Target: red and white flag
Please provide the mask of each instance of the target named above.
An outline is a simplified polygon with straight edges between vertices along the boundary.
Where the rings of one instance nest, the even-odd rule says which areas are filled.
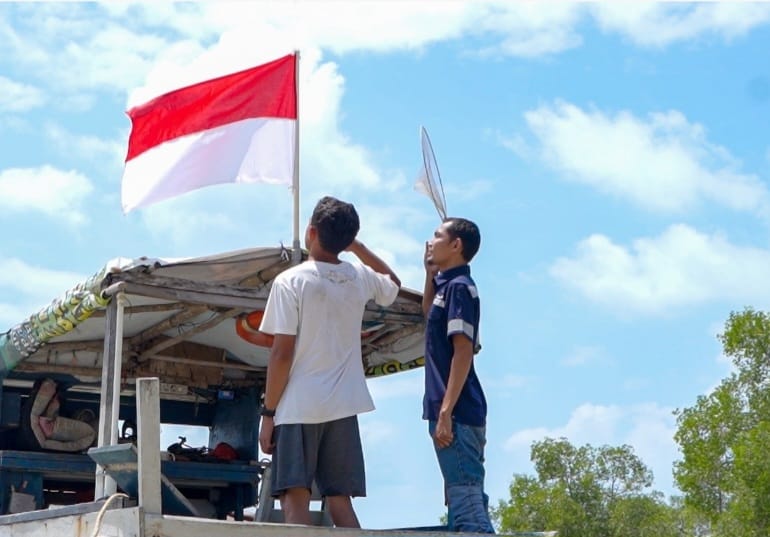
[[[292,54],[256,67],[172,91],[127,111],[132,125],[122,183],[122,205],[124,213],[205,186],[224,183],[255,183],[292,184],[294,169],[295,131],[297,127],[296,56]]]

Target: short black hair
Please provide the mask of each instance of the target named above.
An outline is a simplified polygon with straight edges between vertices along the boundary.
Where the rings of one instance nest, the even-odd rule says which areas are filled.
[[[470,262],[479,250],[481,240],[478,226],[473,222],[467,219],[458,217],[448,217],[443,220],[443,223],[448,224],[446,227],[447,232],[452,240],[460,238],[462,242],[462,256],[466,262]]]
[[[325,196],[319,200],[315,207],[309,223],[317,229],[319,242],[322,248],[328,252],[336,255],[346,249],[354,240],[360,228],[359,217],[353,205],[330,196]]]

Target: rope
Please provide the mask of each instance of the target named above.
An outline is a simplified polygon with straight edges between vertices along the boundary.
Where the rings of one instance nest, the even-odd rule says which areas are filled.
[[[113,500],[120,498],[129,498],[129,496],[123,493],[114,493],[106,500],[104,504],[100,509],[98,513],[96,518],[94,530],[90,537],[97,537],[102,524],[103,518],[106,512]]]

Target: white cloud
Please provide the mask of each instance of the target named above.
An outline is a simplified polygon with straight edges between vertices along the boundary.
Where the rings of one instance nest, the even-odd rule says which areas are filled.
[[[617,6],[611,3],[587,4],[568,2],[531,3],[499,1],[453,1],[407,2],[369,1],[364,3],[349,1],[318,2],[310,0],[287,3],[269,2],[222,2],[187,5],[146,3],[128,7],[107,3],[103,6],[118,20],[130,17],[152,26],[172,28],[179,35],[198,40],[210,39],[222,32],[248,26],[256,34],[273,31],[291,38],[293,48],[318,47],[338,54],[363,50],[382,52],[397,50],[418,50],[431,44],[465,37],[484,38],[487,44],[479,44],[476,52],[523,57],[534,57],[558,53],[578,46],[583,42],[577,26],[588,17],[594,17],[602,30],[627,36],[640,46],[660,46],[705,35],[717,35],[727,39],[741,35],[768,20],[767,6],[720,3],[693,6],[650,3]],[[335,17],[326,16],[334,9]]]
[[[323,62],[319,49],[304,49],[302,55],[300,74],[300,150],[301,198],[305,200],[307,217],[317,198],[330,192],[356,204],[364,224],[360,236],[369,246],[395,268],[407,286],[422,288],[424,273],[421,264],[423,243],[413,239],[403,229],[410,229],[409,224],[425,222],[427,211],[414,210],[399,204],[392,204],[386,212],[381,205],[372,206],[362,202],[364,193],[374,191],[382,194],[381,200],[400,200],[401,193],[394,191],[394,184],[403,184],[404,178],[397,173],[387,177],[372,161],[370,151],[351,140],[339,126],[345,81],[334,62]],[[234,71],[274,58],[290,49],[288,36],[269,30],[267,35],[251,30],[236,29],[224,33],[219,40],[192,61],[182,64],[168,60],[158,64],[148,75],[145,84],[133,91],[129,99],[129,106],[142,102],[180,85]],[[290,199],[279,200],[273,187],[256,186],[253,205],[212,210],[212,197],[217,200],[218,194],[207,189],[205,211],[196,201],[205,199],[203,194],[191,194],[177,200],[170,201],[144,212],[146,220],[155,233],[168,236],[177,243],[203,240],[214,228],[233,234],[246,222],[254,223],[254,214],[260,214],[260,227],[264,221],[290,223]],[[170,218],[168,208],[183,206],[183,218]],[[261,203],[266,196],[278,202],[272,205]],[[286,234],[275,234],[276,239],[291,240]],[[300,217],[301,234],[306,222],[306,215]],[[408,263],[398,266],[397,259],[409,259]],[[475,191],[482,189],[485,183],[474,184]],[[260,51],[250,55],[242,54],[246,50]],[[251,199],[252,193],[244,194],[244,198]],[[394,220],[403,223],[394,228]],[[257,211],[258,205],[266,210]],[[265,48],[264,40],[271,44]]]
[[[122,170],[126,150],[125,139],[117,140],[108,140],[89,135],[81,135],[70,132],[58,125],[50,123],[45,126],[44,131],[47,138],[56,145],[61,153],[71,155],[90,160],[99,160],[113,165],[116,170]]]
[[[198,252],[191,252],[191,255],[203,255],[209,244],[217,241],[217,236],[246,236],[248,225],[261,226],[259,219],[239,221],[238,214],[242,212],[224,203],[217,203],[217,199],[222,199],[222,186],[208,188],[204,191],[198,190],[173,199],[149,207],[140,211],[141,218],[153,236],[172,247],[184,251],[192,246],[198,245],[202,250]],[[244,199],[254,198],[253,188],[243,194]],[[226,188],[243,185],[222,185]],[[219,239],[220,245],[226,242]],[[277,246],[277,242],[268,246]]]
[[[658,237],[637,239],[628,247],[614,243],[610,238],[599,234],[590,236],[578,244],[576,254],[570,258],[564,257],[554,261],[549,270],[550,274],[566,286],[575,290],[590,300],[620,312],[645,313],[664,313],[671,308],[695,305],[717,300],[746,301],[752,303],[770,303],[770,281],[766,278],[767,268],[770,264],[770,251],[753,247],[732,245],[722,234],[707,235],[681,223],[670,227]]]
[[[570,352],[561,362],[564,365],[570,367],[575,367],[599,364],[602,363],[608,363],[609,360],[602,348],[595,346],[575,346]]]
[[[83,275],[74,272],[53,270],[28,264],[21,260],[14,258],[2,258],[0,262],[0,288],[15,290],[29,297],[43,300],[42,305],[46,304],[56,297],[61,295],[85,279]]]
[[[494,184],[492,181],[484,179],[476,179],[467,181],[460,184],[445,185],[445,195],[454,202],[469,201],[477,199],[493,190]],[[448,207],[448,210],[451,214],[451,207]]]
[[[84,276],[73,272],[53,270],[28,264],[21,260],[14,258],[0,258],[0,331],[17,324],[48,304],[54,299],[84,280]]]
[[[45,98],[41,90],[31,85],[19,83],[0,75],[0,112],[6,111],[13,112],[22,112],[44,105]]]
[[[636,391],[641,390],[647,388],[650,384],[650,380],[646,378],[629,378],[623,381],[622,386],[624,391]]]
[[[695,39],[705,35],[713,35],[729,40],[747,33],[752,29],[767,23],[770,18],[770,5],[763,3],[735,2],[708,2],[691,4],[674,2],[644,2],[626,3],[603,2],[590,5],[599,26],[605,31],[621,33],[639,46],[662,47],[673,43]]]
[[[139,82],[154,60],[172,48],[172,44],[152,31],[134,31],[130,29],[131,19],[115,22],[100,16],[91,6],[73,3],[58,4],[19,5],[16,9],[10,8],[15,16],[14,27],[7,25],[0,26],[0,53],[9,57],[16,63],[29,68],[30,73],[49,84],[59,93],[68,93],[77,90],[96,88],[111,88],[124,89]]]
[[[230,34],[250,34],[252,46],[239,50],[239,56],[253,62],[257,50],[276,52],[275,42],[283,44],[279,54],[295,49],[318,49],[341,54],[360,51],[389,52],[399,50],[419,50],[431,44],[465,38],[473,39],[474,53],[530,57],[554,54],[579,46],[582,42],[578,25],[592,15],[604,31],[620,33],[641,46],[659,46],[712,33],[730,39],[768,21],[768,6],[740,3],[716,3],[693,6],[646,3],[628,5],[571,3],[514,3],[492,0],[488,1],[385,2],[318,1],[270,2],[138,3],[0,5],[19,30],[0,20],[0,52],[19,64],[36,68],[41,79],[54,80],[60,92],[97,88],[126,90],[137,85],[148,71],[163,68],[168,59],[171,65],[192,62],[218,38],[220,45],[227,46]]]
[[[553,4],[535,7],[498,1],[480,2],[445,1],[423,2],[406,2],[370,1],[363,3],[351,1],[298,1],[293,3],[253,2],[246,5],[241,2],[220,2],[200,5],[198,17],[189,12],[180,15],[179,10],[148,8],[142,10],[140,15],[147,23],[170,26],[182,35],[195,38],[211,35],[213,28],[226,31],[244,27],[251,28],[256,35],[271,32],[290,37],[292,46],[298,48],[317,47],[340,54],[364,50],[383,52],[398,50],[419,50],[433,43],[488,33],[496,43],[482,48],[482,52],[529,57],[562,51],[580,43],[580,38],[571,27],[582,8],[569,3]],[[199,20],[206,20],[208,25],[201,25]],[[335,17],[327,16],[334,9]],[[116,15],[125,15],[114,10]]]
[[[396,200],[404,194],[397,195],[391,204],[374,205],[370,203],[360,203],[356,205],[363,226],[358,237],[395,269],[404,286],[416,289],[423,289],[425,273],[422,263],[425,243],[409,234],[409,230],[421,225],[428,219],[433,219],[433,214],[426,210],[422,211],[398,204]]]
[[[55,76],[68,87],[76,89],[97,87],[123,89],[137,83],[163,50],[172,48],[172,43],[155,35],[135,32],[114,24],[108,24],[87,37],[83,42],[69,41],[61,52],[62,67],[55,69]],[[71,65],[76,65],[79,69],[72,69]]]
[[[13,304],[0,302],[0,332],[4,332],[14,326],[26,319],[36,310],[33,308],[27,308],[15,302]]]
[[[362,443],[366,445],[379,444],[388,441],[395,441],[398,435],[398,430],[390,423],[380,421],[368,420],[360,424],[360,430]]]
[[[519,463],[515,467],[532,467],[527,462],[532,442],[542,440],[547,437],[554,438],[566,437],[574,446],[589,444],[595,447],[606,445],[616,446],[626,444],[631,445],[637,455],[653,472],[655,477],[654,488],[669,493],[673,492],[673,482],[671,474],[672,463],[677,457],[677,448],[673,438],[675,431],[675,418],[672,413],[673,409],[651,403],[628,406],[612,405],[601,405],[586,403],[574,409],[565,425],[552,428],[541,427],[517,431],[510,435],[505,443],[505,448]]]
[[[307,184],[313,184],[320,191],[343,188],[343,194],[351,188],[381,188],[385,186],[379,172],[370,163],[370,156],[365,148],[351,141],[339,128],[340,102],[344,92],[344,79],[333,62],[322,62],[320,50],[303,50],[300,71],[300,123],[301,173]],[[179,86],[236,71],[274,58],[291,50],[286,36],[271,34],[272,41],[269,47],[264,46],[266,35],[240,29],[224,34],[220,41],[191,61],[183,64],[175,63],[170,59],[158,63],[148,74],[146,83],[132,92],[128,102],[130,107]],[[243,54],[244,50],[259,50],[254,54]]]
[[[529,385],[533,382],[533,378],[526,376],[508,374],[499,379],[495,378],[490,379],[489,384],[492,386],[506,388],[520,388]]]
[[[509,150],[519,157],[528,160],[538,157],[537,149],[520,134],[515,134],[511,136],[506,136],[502,133],[498,131],[490,133],[497,144]]]
[[[507,374],[500,377],[490,377],[484,379],[484,385],[489,395],[493,394],[497,397],[504,399],[508,399],[514,397],[524,391],[528,393],[537,391],[538,379],[531,376]]]
[[[368,384],[369,389],[376,404],[381,400],[406,397],[412,400],[420,400],[424,391],[423,376],[416,374],[411,375],[403,374],[390,375],[379,378],[369,379]]]
[[[74,170],[64,171],[47,165],[37,168],[11,168],[0,171],[0,208],[13,212],[33,211],[43,213],[51,217],[70,224],[79,224],[86,221],[86,216],[81,210],[82,205],[93,189],[90,180]]]
[[[337,196],[355,201],[356,193],[369,190],[387,191],[389,186],[375,167],[367,150],[349,139],[339,128],[340,104],[344,90],[344,79],[333,62],[321,63],[320,51],[306,50],[303,55],[300,76],[301,91],[300,96],[300,171],[302,179],[301,194],[303,200],[311,200],[308,206],[311,210],[315,200],[331,191]],[[168,235],[178,243],[195,240],[214,229],[233,234],[246,223],[263,227],[266,221],[275,227],[275,222],[284,222],[290,228],[291,202],[284,190],[258,185],[244,193],[244,199],[255,200],[253,205],[223,206],[221,210],[212,210],[211,200],[220,196],[208,188],[206,194],[195,193],[170,201],[144,212],[147,221],[154,230]],[[261,49],[251,31],[223,35],[221,40],[191,63],[174,65],[168,60],[149,74],[146,84],[132,93],[130,104],[136,104],[188,81],[204,79],[246,67],[252,61],[262,61],[274,56],[275,50],[261,51],[259,60],[244,59],[243,50]],[[372,247],[382,254],[381,246],[392,247],[391,252],[404,252],[403,247],[415,244],[405,235],[392,232],[391,220],[386,220],[381,211],[372,209],[372,219],[367,219],[363,234]],[[184,207],[184,218],[171,218],[167,212],[172,205]],[[275,241],[292,239],[286,234],[275,234]],[[304,232],[305,218],[300,217],[300,232]],[[278,201],[271,205],[263,202],[267,198]],[[275,45],[280,48],[281,36],[276,36]],[[368,209],[359,206],[363,219]],[[255,221],[254,214],[260,214],[259,222]],[[382,221],[389,225],[379,226],[376,222]],[[414,259],[421,259],[420,249]],[[265,211],[254,211],[261,206]]]
[[[564,172],[565,178],[591,186],[602,192],[628,200],[647,209],[664,212],[682,212],[705,200],[724,205],[732,209],[770,216],[770,196],[766,187],[756,176],[735,171],[737,165],[726,150],[709,142],[703,127],[689,121],[679,112],[653,113],[643,120],[626,111],[611,116],[597,110],[586,111],[570,103],[558,102],[550,106],[542,106],[525,114],[526,121],[541,146],[541,156],[547,164]]]
[[[572,413],[568,421],[564,426],[550,429],[546,427],[540,427],[521,430],[510,435],[505,443],[505,450],[512,450],[524,447],[528,449],[534,441],[538,441],[548,437],[554,438],[565,437],[575,445],[590,443],[597,446],[612,443],[616,428],[623,414],[623,409],[618,406],[605,406],[586,403],[576,408]]]
[[[468,20],[469,29],[475,28],[476,32],[483,31],[493,32],[501,41],[480,51],[484,55],[491,54],[529,58],[558,53],[577,47],[582,44],[582,39],[577,31],[576,26],[585,10],[579,3],[565,2],[532,3],[527,2],[488,2],[481,6],[477,5],[475,12],[477,21]]]
[[[307,2],[269,3],[246,14],[248,25],[268,24],[282,32],[293,35],[296,45],[308,45],[321,47],[339,53],[361,50],[384,51],[403,49],[418,49],[430,43],[460,36],[467,28],[469,21],[474,19],[474,6],[465,2],[404,2],[394,3],[385,1],[359,2]],[[212,16],[223,24],[230,24],[244,16],[237,2],[212,9]],[[336,15],[329,16],[331,9]]]

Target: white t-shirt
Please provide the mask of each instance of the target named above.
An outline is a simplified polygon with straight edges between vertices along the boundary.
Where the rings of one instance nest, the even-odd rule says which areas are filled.
[[[295,352],[287,386],[276,408],[275,424],[304,423],[322,423],[374,410],[374,405],[366,384],[362,361],[360,332],[365,304],[372,299],[380,305],[387,306],[397,298],[398,286],[386,275],[379,274],[367,266],[345,262],[334,264],[310,260],[280,273],[273,282],[260,328],[263,333],[296,335]]]

